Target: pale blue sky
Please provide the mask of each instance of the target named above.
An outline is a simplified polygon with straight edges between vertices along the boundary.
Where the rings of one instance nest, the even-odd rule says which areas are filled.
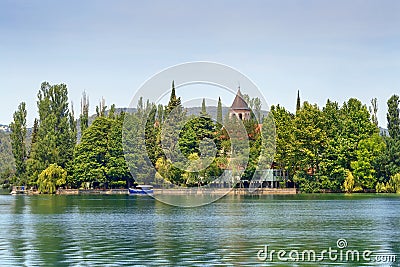
[[[43,1],[0,0],[0,79],[1,101],[0,123],[8,124],[19,102],[27,102],[29,126],[36,115],[36,95],[42,81],[53,83],[65,83],[69,86],[70,98],[75,104],[75,113],[79,114],[79,104],[82,91],[86,90],[90,97],[92,111],[102,96],[110,103],[115,103],[118,107],[127,106],[139,86],[152,75],[169,66],[190,61],[213,61],[232,66],[246,75],[256,83],[264,94],[269,105],[279,103],[293,111],[295,107],[297,90],[300,89],[302,99],[323,106],[327,97],[340,103],[351,97],[356,97],[369,105],[370,98],[377,97],[379,105],[379,124],[386,127],[386,101],[394,93],[400,94],[400,1],[240,1],[205,0],[201,1]]]

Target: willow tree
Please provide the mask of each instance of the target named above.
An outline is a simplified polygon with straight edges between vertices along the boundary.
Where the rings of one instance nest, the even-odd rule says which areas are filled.
[[[56,164],[52,164],[40,173],[37,181],[38,187],[38,191],[41,193],[45,193],[52,194],[56,192],[57,188],[65,184],[66,183],[67,171],[65,170],[61,167]]]

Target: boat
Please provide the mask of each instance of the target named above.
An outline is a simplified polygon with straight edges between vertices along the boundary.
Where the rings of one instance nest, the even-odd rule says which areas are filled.
[[[153,195],[153,186],[151,185],[139,185],[134,188],[129,188],[129,195]]]
[[[25,186],[13,186],[12,191],[9,193],[12,195],[16,195],[25,194],[26,190],[25,192]]]

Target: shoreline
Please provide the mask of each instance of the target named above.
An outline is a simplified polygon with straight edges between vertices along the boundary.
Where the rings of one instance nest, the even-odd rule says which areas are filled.
[[[215,188],[211,189],[201,188],[191,188],[169,189],[160,189],[154,188],[154,195],[294,195],[299,193],[296,188],[259,188],[251,191],[247,188],[233,188],[235,189],[227,188]],[[58,189],[54,195],[129,195],[128,189],[62,189]],[[17,195],[40,195],[37,191],[27,190],[22,194]]]

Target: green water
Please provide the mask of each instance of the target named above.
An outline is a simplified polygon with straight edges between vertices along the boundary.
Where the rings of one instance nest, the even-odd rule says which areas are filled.
[[[311,195],[244,197],[226,197],[212,204],[195,208],[182,208],[165,205],[149,197],[109,196],[7,196],[1,195],[0,200],[0,266],[149,266],[270,266],[400,266],[400,197],[394,196],[360,195]],[[336,241],[341,238],[347,240],[347,247],[341,250],[371,250],[375,254],[396,255],[396,262],[380,265],[376,262],[364,261],[348,261],[330,260],[325,256],[322,262],[280,262],[275,255],[272,261],[257,258],[257,253],[267,245],[269,250],[314,250],[318,253],[330,247],[338,249]]]

